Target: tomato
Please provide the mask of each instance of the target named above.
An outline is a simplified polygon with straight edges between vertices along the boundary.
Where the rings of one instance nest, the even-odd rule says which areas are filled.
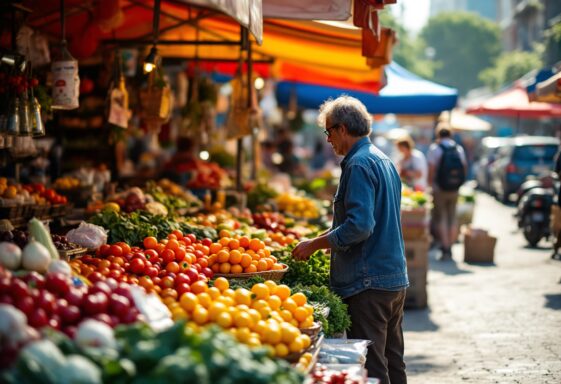
[[[109,275],[111,271],[110,269],[106,267],[101,267],[103,268],[99,268],[98,271],[102,276],[107,276]]]
[[[208,267],[208,259],[206,258],[201,258],[197,260],[197,264],[201,266],[201,268],[205,268]]]
[[[116,269],[111,269],[108,275],[108,276],[116,280],[119,280],[121,276],[122,272]]]
[[[209,238],[204,238],[201,242],[203,245],[208,247],[212,244],[212,240]]]
[[[69,305],[80,306],[81,303],[83,299],[84,294],[82,290],[77,289],[79,288],[71,287],[64,297],[67,301]]]
[[[109,300],[109,307],[112,314],[116,315],[119,319],[124,317],[130,309],[131,303],[129,299],[123,296],[116,294],[112,294]]]
[[[193,267],[198,271],[196,272],[201,272],[202,269],[200,265],[199,264],[195,264],[191,267]]]
[[[194,254],[197,259],[203,258],[205,256],[203,252],[200,250],[196,250],[195,249]]]
[[[150,277],[152,278],[158,276],[159,271],[158,270],[156,267],[152,266],[145,269],[145,275]]]
[[[105,257],[110,255],[111,253],[111,246],[107,244],[104,244],[100,246],[98,250],[100,256],[104,256]]]
[[[149,249],[154,249],[156,248],[158,244],[158,240],[154,237],[153,236],[149,236],[149,237],[144,238],[143,243],[144,248]]]
[[[90,315],[94,315],[100,313],[106,312],[109,302],[107,297],[104,293],[100,292],[95,292],[97,293],[90,294],[85,297],[82,305],[84,310],[86,314]]]
[[[182,237],[182,239],[183,243],[187,246],[190,246],[192,243],[192,241],[190,237],[186,236]]]
[[[103,276],[100,272],[96,271],[93,271],[87,276],[89,281],[90,280],[93,284],[94,283],[98,281],[103,280]]]
[[[164,298],[167,297],[171,297],[175,299],[177,299],[178,294],[176,290],[171,288],[166,288],[162,290],[160,294],[160,297]]]
[[[177,273],[180,271],[180,267],[178,263],[174,261],[169,263],[168,263],[166,267],[166,271],[172,273]]]
[[[35,310],[35,304],[33,298],[29,296],[23,296],[15,299],[15,306],[21,311],[28,317],[29,317],[31,313]]]
[[[207,278],[211,279],[213,277],[214,273],[210,268],[206,267],[204,267],[203,269],[202,267],[202,272]]]
[[[110,268],[108,267],[112,264],[111,263],[108,259],[104,259],[99,262],[97,266],[99,268],[97,269],[104,268]]]
[[[173,288],[175,285],[174,279],[173,278],[169,276],[166,276],[162,278],[159,285],[160,285],[160,287],[164,289],[169,288]]]
[[[145,261],[141,258],[133,258],[130,263],[130,270],[134,273],[136,274],[140,274],[144,271],[145,267]]]
[[[45,283],[45,287],[50,291],[54,293],[62,296],[66,294],[70,289],[71,283],[70,279],[65,275],[61,273],[48,273],[46,277]]]
[[[189,285],[191,284],[191,280],[189,276],[187,274],[183,273],[178,273],[175,279],[175,282],[176,286],[181,284],[185,284]]]
[[[45,310],[41,308],[38,308],[33,311],[32,312],[28,318],[28,321],[30,325],[36,328],[40,328],[45,326],[47,325],[49,320],[47,314]]]
[[[119,246],[122,250],[123,254],[131,253],[131,247],[125,242],[117,242],[115,245]],[[118,256],[117,254],[116,256]]]
[[[177,284],[176,282],[175,290],[176,290],[179,297],[185,293],[189,292],[191,291],[190,286],[189,284],[183,283]]]
[[[161,254],[163,264],[167,264],[172,262],[175,261],[175,253],[173,250],[169,249],[165,249]]]
[[[139,285],[142,287],[148,292],[152,291],[154,287],[154,283],[152,279],[151,278],[147,276],[144,276],[139,279]]]
[[[149,260],[154,263],[155,261],[156,263],[159,258],[159,255],[156,250],[152,249],[148,249],[144,251],[144,254],[147,260]]]
[[[78,322],[78,321],[81,317],[80,310],[77,306],[73,305],[68,305],[68,306],[61,308],[60,307],[59,313],[61,320],[63,324],[74,324]]]

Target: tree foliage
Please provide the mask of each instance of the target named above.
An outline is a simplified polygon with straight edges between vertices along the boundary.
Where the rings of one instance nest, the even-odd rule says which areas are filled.
[[[385,9],[379,13],[380,23],[385,27],[389,27],[396,31],[398,41],[393,50],[393,60],[408,70],[424,78],[432,78],[434,73],[433,63],[425,57],[424,52],[426,47],[423,40],[410,35],[408,31],[401,25],[397,21],[393,15],[389,10]]]
[[[542,67],[541,52],[541,48],[536,48],[533,52],[517,51],[506,52],[500,55],[496,61],[494,66],[488,68],[481,72],[480,77],[481,81],[492,89],[495,90],[506,84],[511,83],[531,71]]]
[[[561,23],[557,23],[545,31],[544,35],[545,39],[545,44],[544,61],[546,65],[552,65],[561,60]]]
[[[461,95],[472,89],[483,85],[478,75],[482,70],[492,66],[501,51],[500,36],[500,29],[495,23],[468,12],[456,12],[452,13],[443,13],[431,18],[421,32],[421,36],[434,53],[433,59],[435,67],[433,79],[438,82],[457,88]]]

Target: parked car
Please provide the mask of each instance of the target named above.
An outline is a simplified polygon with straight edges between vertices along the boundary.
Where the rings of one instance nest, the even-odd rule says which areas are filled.
[[[490,192],[490,167],[498,157],[498,153],[501,148],[509,144],[512,140],[512,138],[493,137],[484,137],[481,142],[481,146],[479,150],[479,158],[474,165],[474,173],[478,188],[486,192]]]
[[[516,137],[509,143],[499,149],[498,157],[490,167],[490,176],[491,192],[495,194],[497,198],[504,202],[509,201],[510,195],[515,193],[528,176],[532,175],[536,176],[553,169],[554,163],[554,157],[558,150],[559,146],[559,139],[553,137],[537,136],[527,136],[525,137]]]

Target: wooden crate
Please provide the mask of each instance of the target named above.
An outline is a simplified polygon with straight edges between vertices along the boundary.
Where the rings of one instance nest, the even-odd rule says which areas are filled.
[[[423,268],[426,270],[428,267],[428,254],[430,246],[430,239],[428,235],[423,238],[419,240],[409,240],[407,238],[404,242],[406,260],[408,268]]]
[[[428,304],[427,285],[427,268],[408,268],[408,274],[410,286],[407,288],[406,295],[405,304],[405,308],[418,309],[426,308]]]

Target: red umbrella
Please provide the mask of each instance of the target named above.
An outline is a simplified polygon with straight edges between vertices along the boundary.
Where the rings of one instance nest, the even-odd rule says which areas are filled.
[[[468,108],[466,113],[475,114],[488,115],[510,117],[535,119],[549,117],[561,117],[561,104],[555,104],[540,102],[530,102],[526,90],[520,86],[515,86],[504,91],[485,101],[479,105]]]

